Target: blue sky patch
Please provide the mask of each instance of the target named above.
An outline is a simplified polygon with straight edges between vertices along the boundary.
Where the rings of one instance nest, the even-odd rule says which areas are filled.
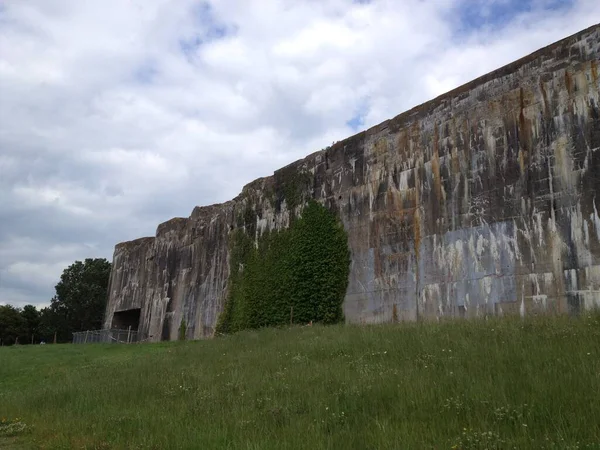
[[[460,3],[458,10],[459,24],[459,31],[465,33],[475,30],[486,28],[496,29],[502,27],[508,23],[518,15],[536,10],[553,10],[568,9],[573,6],[575,0],[549,0],[545,1],[535,0],[494,0],[486,2],[465,1]]]
[[[228,26],[218,21],[213,12],[211,5],[206,2],[200,2],[192,8],[191,13],[195,19],[197,33],[187,36],[179,40],[179,46],[181,50],[187,57],[191,57],[198,49],[202,45],[209,42],[223,38],[228,35],[234,34],[237,30],[235,26]]]
[[[346,125],[350,127],[354,131],[358,131],[363,128],[364,128],[365,124],[364,120],[367,110],[366,106],[362,105],[357,111],[353,117],[347,121],[346,120]]]
[[[153,61],[148,60],[138,67],[134,74],[136,81],[142,84],[149,84],[153,83],[155,79],[158,74],[158,69]]]
[[[346,122],[346,126],[347,125],[353,130],[357,132],[359,128],[363,126],[364,122],[364,118],[360,115],[356,115]]]

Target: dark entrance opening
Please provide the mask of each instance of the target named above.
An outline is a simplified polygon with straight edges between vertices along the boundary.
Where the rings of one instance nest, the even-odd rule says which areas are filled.
[[[115,312],[113,316],[112,325],[112,329],[127,329],[131,326],[131,330],[137,330],[139,326],[140,317],[141,309],[139,308]]]

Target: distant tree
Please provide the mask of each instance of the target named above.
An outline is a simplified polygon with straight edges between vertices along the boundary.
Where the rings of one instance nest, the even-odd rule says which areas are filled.
[[[2,345],[11,345],[15,343],[17,339],[26,336],[26,323],[21,314],[20,309],[10,305],[0,305],[0,338]]]
[[[31,305],[27,305],[23,307],[20,313],[25,325],[25,331],[26,337],[27,342],[31,342],[33,338],[37,335],[39,339],[38,333],[40,324],[40,313],[35,306]]]
[[[38,331],[41,340],[43,340],[48,343],[53,342],[55,333],[59,342],[67,342],[72,337],[69,333],[69,328],[66,317],[59,308],[46,307],[40,310],[40,323]]]
[[[111,264],[104,258],[93,259],[89,258],[84,261],[76,261],[64,270],[59,282],[55,287],[56,295],[52,298],[50,306],[41,311],[41,334],[48,340],[52,339],[55,332],[59,342],[65,342],[71,340],[73,332],[89,330],[101,328],[106,305]]]

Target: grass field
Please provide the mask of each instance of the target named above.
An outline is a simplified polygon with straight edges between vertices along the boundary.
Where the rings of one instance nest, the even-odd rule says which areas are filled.
[[[0,448],[87,449],[322,449],[470,449],[600,449],[600,316],[577,319],[500,320],[362,327],[341,326],[252,331],[208,341],[129,345],[55,345],[0,348],[0,437]]]

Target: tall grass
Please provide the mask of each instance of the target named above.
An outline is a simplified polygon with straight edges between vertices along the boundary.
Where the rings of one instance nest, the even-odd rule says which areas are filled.
[[[55,345],[0,348],[0,418],[5,417],[5,425],[0,425],[0,448],[86,449],[322,449],[470,449],[600,449],[600,316],[580,318],[475,321],[434,324],[409,324],[365,327],[343,326],[270,329],[240,333],[215,340],[131,345]]]

